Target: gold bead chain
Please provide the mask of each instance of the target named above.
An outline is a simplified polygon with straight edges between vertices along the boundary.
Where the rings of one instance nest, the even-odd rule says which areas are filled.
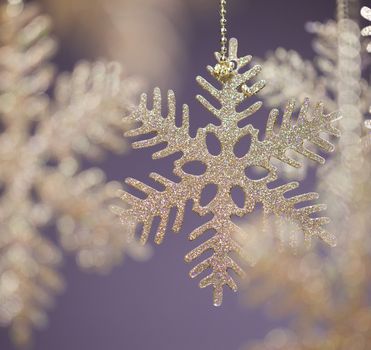
[[[227,14],[226,8],[227,0],[220,0],[220,32],[221,36],[220,41],[221,46],[220,53],[220,57],[217,63],[214,68],[214,74],[217,79],[224,82],[228,80],[232,76],[235,66],[234,62],[229,61],[228,56],[228,51],[227,47],[228,41],[226,23],[227,25],[226,12]]]
[[[227,57],[227,40],[228,42],[227,35],[227,30],[226,26],[227,22],[226,15],[226,0],[220,0],[220,24],[221,26],[220,31],[221,37],[220,41],[221,47],[221,53],[220,51],[221,57],[221,61],[226,61]]]

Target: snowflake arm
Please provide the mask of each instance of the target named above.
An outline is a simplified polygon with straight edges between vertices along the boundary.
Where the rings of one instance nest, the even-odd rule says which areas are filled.
[[[205,97],[197,94],[196,98],[204,107],[224,124],[224,128],[231,127],[237,128],[237,123],[243,120],[259,110],[263,104],[260,100],[256,102],[242,112],[237,112],[236,109],[240,104],[248,98],[258,93],[266,84],[264,80],[259,80],[250,87],[247,86],[247,82],[253,79],[260,73],[262,69],[260,65],[255,65],[242,74],[237,72],[251,62],[252,56],[248,55],[240,58],[237,55],[238,43],[236,39],[232,38],[229,44],[229,61],[233,62],[235,66],[235,71],[230,79],[222,83],[222,90],[216,88],[204,78],[199,75],[196,79],[200,86],[205,90],[220,103],[221,107],[220,109],[215,108]],[[212,76],[218,79],[212,67],[208,65],[207,70]],[[216,59],[220,63],[220,54],[216,52]],[[221,134],[223,130],[219,129],[217,133]],[[243,137],[242,133],[236,137]],[[233,99],[229,98],[233,95]]]
[[[113,220],[113,215],[106,210],[107,205],[113,201],[114,194],[121,186],[113,182],[106,183],[104,173],[99,169],[92,168],[68,176],[58,171],[50,169],[45,179],[37,183],[38,192],[43,200],[49,207],[56,217],[56,222],[61,244],[66,250],[75,253],[79,266],[88,271],[108,272],[112,267],[121,263],[126,252],[130,253],[138,259],[142,259],[148,256],[148,251],[130,250],[135,247],[135,242],[129,244],[126,234],[117,234],[119,223]],[[55,190],[63,187],[63,191]]]
[[[162,99],[160,89],[156,88],[154,91],[153,106],[152,110],[147,110],[147,94],[142,94],[139,106],[135,110],[129,117],[123,119],[127,123],[139,122],[141,125],[136,128],[126,132],[124,136],[132,137],[154,133],[155,131],[156,135],[145,140],[139,141],[133,143],[133,148],[144,148],[153,146],[162,143],[166,143],[166,147],[152,155],[154,159],[162,158],[180,151],[183,151],[196,145],[189,135],[189,107],[184,103],[182,110],[182,124],[179,128],[175,124],[175,112],[176,104],[174,92],[170,90],[167,95],[168,107],[168,115],[165,117],[162,116],[161,103]]]
[[[279,48],[273,52],[269,53],[266,58],[262,63],[264,67],[262,74],[263,78],[270,82],[265,90],[263,90],[261,95],[270,107],[280,106],[284,106],[287,100],[294,98],[301,100],[308,96],[312,101],[323,101],[327,110],[333,110],[337,108],[337,104],[331,96],[337,93],[337,83],[337,23],[334,21],[327,21],[326,23],[310,22],[306,24],[306,30],[316,35],[312,45],[316,55],[314,63],[305,59],[296,51]]]
[[[46,91],[51,85],[54,75],[54,68],[48,61],[54,55],[57,45],[53,38],[44,34],[50,32],[51,22],[49,17],[41,14],[38,5],[32,4],[27,6],[18,16],[12,17],[6,15],[4,5],[1,7],[2,15],[0,21],[0,97],[1,101],[0,108],[0,120],[4,126],[6,131],[16,131],[23,137],[28,137],[27,132],[31,123],[43,117],[49,101],[46,95]],[[28,113],[19,113],[24,109]],[[13,103],[18,98],[18,104]],[[9,95],[13,98],[5,98]]]
[[[270,107],[284,106],[288,100],[293,98],[301,100],[307,97],[316,100],[320,95],[323,99],[322,91],[323,87],[317,85],[318,76],[314,65],[309,61],[302,58],[296,51],[286,50],[283,48],[278,48],[273,52],[268,53],[264,60],[258,60],[264,67],[261,74],[263,78],[270,82],[260,93],[266,104]]]
[[[319,237],[328,244],[332,246],[336,245],[336,237],[322,227],[330,222],[329,217],[311,217],[312,214],[316,214],[326,209],[326,205],[321,204],[309,205],[300,208],[296,208],[297,205],[305,202],[314,200],[319,198],[318,193],[307,193],[287,198],[284,195],[288,192],[298,188],[299,183],[295,182],[292,182],[285,185],[272,189],[267,189],[266,187],[258,189],[260,200],[263,204],[264,212],[268,214],[272,213],[287,220],[287,221],[295,223],[301,230],[304,236],[305,242],[309,245],[313,237]]]
[[[271,110],[268,120],[265,139],[262,143],[256,139],[251,151],[243,160],[248,165],[259,166],[271,170],[271,157],[276,158],[293,167],[301,167],[300,163],[286,155],[288,150],[293,150],[314,161],[323,164],[325,159],[305,147],[305,142],[310,142],[328,152],[333,151],[333,145],[321,137],[320,133],[327,133],[334,136],[340,136],[340,132],[333,124],[339,117],[339,113],[335,112],[328,115],[324,114],[322,103],[318,104],[314,111],[313,116],[309,117],[309,102],[307,99],[301,108],[297,122],[294,124],[291,119],[295,106],[294,101],[289,102],[284,113],[279,131],[275,133],[274,128],[278,114],[278,110]],[[318,236],[333,247],[335,243],[335,237],[321,227],[329,222],[327,217],[313,218],[309,216],[325,209],[324,205],[310,205],[296,210],[295,205],[318,198],[318,194],[312,193],[286,198],[284,194],[298,187],[298,183],[294,182],[274,189],[268,189],[266,184],[276,178],[274,174],[271,179],[267,178],[256,182],[254,190],[258,197],[257,202],[262,202],[265,211],[285,218],[296,223],[302,229],[306,241],[310,243],[311,237]]]
[[[199,284],[200,288],[204,288],[211,285],[213,286],[213,305],[218,306],[222,305],[223,295],[223,287],[226,285],[236,292],[237,290],[237,284],[229,273],[231,269],[238,277],[244,277],[245,274],[243,270],[229,255],[234,252],[239,258],[248,259],[244,254],[240,245],[231,237],[231,233],[241,230],[229,220],[221,220],[216,215],[216,217],[192,232],[190,236],[190,240],[194,240],[209,230],[215,230],[216,234],[211,238],[194,249],[185,256],[185,261],[189,263],[202,256],[205,252],[209,250],[213,251],[212,256],[198,263],[190,272],[190,277],[194,278],[198,276],[206,270],[211,269],[211,273],[202,279]]]
[[[59,294],[64,289],[64,282],[56,270],[61,261],[60,251],[49,241],[44,238],[19,216],[19,222],[2,221],[2,238],[0,242],[0,324],[10,326],[12,338],[17,345],[23,346],[29,343],[32,336],[32,329],[43,327],[47,319],[46,310],[52,306],[55,294]]]
[[[126,142],[121,136],[123,129],[121,121],[122,117],[128,110],[130,106],[131,94],[137,90],[138,82],[133,79],[122,79],[122,69],[120,65],[114,62],[99,61],[92,63],[83,61],[77,64],[72,73],[61,73],[56,80],[56,85],[54,90],[55,102],[51,108],[51,118],[46,119],[39,129],[43,137],[51,140],[47,151],[59,159],[70,157],[83,156],[89,158],[97,158],[103,155],[107,150],[121,154],[126,148]]]
[[[287,155],[287,151],[291,150],[297,152],[305,157],[321,164],[325,161],[323,157],[307,148],[305,143],[309,142],[317,146],[327,152],[332,152],[335,148],[330,142],[320,136],[322,132],[334,136],[340,137],[340,131],[332,124],[340,118],[339,112],[335,112],[325,115],[323,109],[323,104],[319,104],[315,107],[313,115],[309,117],[309,100],[306,99],[300,110],[299,116],[297,122],[293,123],[291,119],[295,108],[295,101],[291,100],[287,105],[283,116],[283,120],[278,132],[275,131],[275,126],[279,111],[274,108],[269,115],[266,130],[265,140],[262,143],[255,138],[252,147],[252,152],[246,155],[243,160],[247,165],[254,165],[268,168],[271,157],[276,158],[289,165],[297,168],[302,165]]]
[[[141,243],[146,243],[155,217],[160,217],[161,220],[155,236],[155,243],[159,244],[163,241],[169,219],[170,212],[174,207],[178,210],[172,228],[174,232],[178,232],[182,226],[186,202],[191,198],[195,198],[199,197],[202,190],[202,185],[197,176],[190,177],[186,183],[185,181],[178,183],[174,182],[156,173],[151,173],[150,177],[158,183],[165,187],[164,191],[159,191],[137,180],[130,178],[126,180],[127,184],[138,189],[148,196],[142,200],[124,191],[120,194],[121,199],[129,205],[130,209],[124,209],[114,205],[112,209],[120,218],[122,222],[128,222],[132,224],[132,229],[135,230],[135,224],[143,223],[143,227],[141,235]],[[133,236],[134,230],[131,234]]]

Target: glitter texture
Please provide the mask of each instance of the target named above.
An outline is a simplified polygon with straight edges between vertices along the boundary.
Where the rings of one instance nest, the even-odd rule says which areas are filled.
[[[232,216],[242,217],[252,212],[258,203],[262,203],[265,213],[280,216],[297,224],[303,232],[306,242],[310,242],[313,237],[319,237],[331,245],[335,244],[335,237],[322,227],[330,220],[326,217],[320,217],[318,213],[326,208],[322,205],[303,205],[302,203],[319,198],[315,192],[289,197],[286,192],[296,189],[300,184],[293,182],[274,188],[267,186],[278,178],[277,169],[270,160],[275,158],[293,167],[300,168],[300,164],[286,154],[288,150],[294,151],[312,160],[322,164],[324,160],[321,156],[307,149],[304,143],[309,142],[328,152],[333,150],[333,145],[321,137],[322,132],[339,137],[339,131],[332,125],[339,117],[338,113],[324,114],[322,103],[317,105],[313,110],[309,108],[309,101],[305,99],[296,122],[292,121],[295,104],[293,100],[287,104],[279,131],[274,130],[279,111],[274,109],[269,114],[265,137],[263,141],[258,140],[258,131],[250,124],[243,127],[238,126],[239,122],[244,121],[261,108],[262,102],[256,102],[239,113],[236,108],[243,102],[260,91],[266,83],[261,80],[249,86],[246,84],[262,70],[258,64],[243,73],[239,71],[251,61],[252,56],[237,57],[237,39],[231,39],[229,45],[229,61],[235,62],[235,70],[227,81],[219,81],[221,89],[215,87],[202,77],[196,79],[200,86],[220,103],[220,108],[214,107],[205,97],[198,95],[197,100],[220,121],[220,125],[209,124],[204,128],[200,128],[194,138],[189,136],[189,110],[187,105],[183,106],[182,125],[178,127],[175,123],[175,97],[172,91],[168,91],[168,117],[162,117],[160,89],[156,88],[154,92],[153,110],[147,109],[147,96],[143,94],[139,105],[125,121],[141,124],[125,134],[130,137],[156,133],[156,135],[133,143],[133,148],[144,148],[166,142],[166,147],[153,154],[154,160],[179,152],[183,154],[174,164],[174,174],[181,179],[176,183],[153,172],[150,177],[163,186],[164,190],[160,191],[134,179],[128,178],[126,183],[145,193],[147,197],[142,199],[126,192],[121,192],[121,198],[128,204],[129,208],[112,207],[113,211],[119,216],[124,223],[131,222],[134,236],[136,224],[143,224],[141,239],[142,243],[147,242],[154,218],[158,217],[161,219],[154,238],[156,243],[161,243],[164,238],[171,210],[176,207],[177,211],[172,228],[176,233],[182,227],[185,205],[188,200],[193,200],[193,211],[202,216],[212,213],[213,218],[190,233],[189,240],[195,240],[208,231],[215,232],[212,237],[187,254],[185,258],[186,262],[192,262],[208,250],[212,250],[213,254],[194,267],[189,274],[193,278],[210,268],[211,273],[200,281],[201,288],[211,285],[214,290],[213,304],[217,306],[222,303],[223,287],[226,285],[236,292],[236,284],[228,270],[232,270],[238,275],[242,277],[243,271],[230,255],[235,253],[249,260],[249,256],[244,256],[240,247],[233,237],[238,228],[231,220]],[[201,205],[200,200],[203,189],[210,184],[215,184],[218,189],[214,198],[206,205]],[[235,156],[234,147],[245,136],[251,137],[251,145],[247,153],[240,157]],[[206,142],[207,134],[214,134],[221,144],[220,153],[216,155],[209,152]],[[188,164],[196,161],[201,163],[206,167],[202,175],[195,175],[185,172],[184,167]],[[235,187],[244,191],[244,202],[242,207],[237,206],[230,193]],[[253,168],[263,169],[266,175],[258,179],[250,179],[247,174]],[[213,67],[208,67],[209,73],[214,76]],[[220,61],[220,54],[216,54],[217,60]]]

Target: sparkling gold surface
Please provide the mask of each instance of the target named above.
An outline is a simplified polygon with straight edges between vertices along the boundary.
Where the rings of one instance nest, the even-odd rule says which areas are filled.
[[[200,287],[214,286],[214,305],[222,304],[223,286],[228,285],[232,290],[237,290],[236,284],[229,272],[229,268],[241,276],[243,271],[231,257],[232,252],[243,256],[240,245],[234,239],[235,231],[239,229],[232,221],[231,216],[244,216],[252,212],[258,203],[262,203],[265,213],[280,216],[297,224],[303,232],[305,241],[310,242],[313,237],[319,237],[331,245],[335,244],[335,237],[322,227],[330,220],[317,214],[326,208],[322,205],[303,205],[304,202],[319,198],[316,193],[288,196],[288,192],[297,188],[299,184],[295,181],[272,189],[268,184],[278,179],[277,170],[270,160],[275,158],[294,167],[300,167],[300,163],[287,156],[286,151],[291,150],[319,163],[324,163],[324,158],[306,148],[305,142],[313,143],[328,153],[333,150],[333,145],[321,137],[322,133],[338,136],[340,132],[332,125],[339,117],[338,113],[325,114],[321,103],[311,110],[307,99],[303,104],[295,124],[292,120],[295,104],[293,100],[287,104],[279,130],[275,131],[276,118],[280,115],[278,110],[272,110],[269,116],[264,141],[259,141],[258,136],[259,131],[250,124],[239,128],[238,123],[258,111],[263,104],[258,101],[239,113],[236,108],[244,101],[264,88],[265,82],[261,80],[247,86],[248,82],[259,74],[261,67],[257,65],[246,71],[240,72],[251,60],[251,56],[237,57],[237,39],[231,39],[228,59],[237,63],[231,78],[221,83],[221,90],[215,87],[202,77],[197,77],[196,82],[220,103],[220,108],[215,107],[205,97],[198,95],[197,100],[220,121],[220,125],[210,124],[199,130],[194,138],[189,135],[189,110],[187,105],[183,106],[182,125],[178,127],[175,123],[175,97],[172,91],[168,92],[168,113],[166,117],[162,115],[160,90],[156,88],[154,92],[153,110],[147,108],[147,96],[143,94],[139,105],[125,121],[139,123],[138,127],[129,131],[125,134],[130,137],[155,133],[155,136],[132,143],[134,148],[144,148],[166,142],[166,147],[154,153],[153,158],[157,159],[182,151],[182,155],[174,164],[174,174],[180,178],[179,182],[171,181],[156,173],[149,176],[165,188],[162,192],[130,177],[126,182],[146,194],[146,198],[142,199],[126,192],[121,192],[121,198],[128,204],[129,208],[113,207],[113,211],[125,222],[132,220],[133,236],[136,224],[143,224],[141,240],[144,244],[148,240],[154,217],[160,217],[161,221],[156,230],[154,241],[161,244],[166,233],[170,212],[174,208],[178,209],[172,228],[175,232],[180,230],[183,222],[185,205],[188,200],[194,200],[193,211],[202,216],[212,213],[213,217],[210,221],[194,230],[189,236],[190,240],[195,240],[208,231],[213,230],[215,235],[187,254],[185,260],[190,262],[200,257],[205,251],[212,250],[213,254],[193,268],[190,273],[191,277],[196,277],[205,270],[210,269],[211,273],[200,281]],[[218,188],[217,195],[206,205],[200,205],[200,199],[203,189],[209,184],[215,184]],[[247,135],[251,137],[250,150],[244,155],[237,158],[233,149],[240,139]],[[209,133],[214,134],[220,142],[221,152],[216,155],[209,153],[206,143],[206,137]],[[201,162],[206,168],[202,175],[192,175],[184,170],[185,165],[195,161]],[[239,207],[232,199],[231,191],[237,187],[243,190],[245,198],[243,207]],[[253,168],[264,169],[267,175],[259,179],[252,179],[246,176],[245,170]],[[212,76],[214,72],[213,67],[207,67]],[[243,92],[240,87],[247,84]],[[318,217],[311,217],[315,212]]]

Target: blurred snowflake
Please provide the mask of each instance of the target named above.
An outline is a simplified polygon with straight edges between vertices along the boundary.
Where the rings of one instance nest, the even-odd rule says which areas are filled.
[[[260,305],[265,302],[270,313],[276,316],[289,316],[291,330],[276,329],[269,333],[265,340],[248,346],[248,350],[323,350],[346,349],[368,350],[371,342],[371,305],[369,295],[371,284],[371,241],[369,233],[369,213],[371,206],[371,187],[370,183],[371,167],[368,150],[364,146],[364,132],[363,123],[368,111],[370,88],[366,81],[362,79],[362,62],[369,63],[363,56],[360,40],[360,29],[356,22],[341,16],[333,31],[327,30],[328,34],[332,32],[336,35],[328,43],[333,45],[331,57],[336,53],[336,59],[326,65],[334,78],[334,83],[331,87],[319,85],[321,94],[332,90],[334,101],[344,116],[340,123],[342,130],[342,139],[339,143],[341,151],[327,163],[327,168],[320,172],[317,179],[319,188],[324,192],[330,205],[329,212],[333,220],[332,229],[339,238],[337,249],[329,250],[316,248],[309,254],[305,254],[299,249],[296,257],[288,254],[283,248],[280,255],[268,254],[265,246],[271,243],[267,238],[264,245],[255,246],[259,261],[246,284],[249,302]],[[269,230],[290,236],[300,235],[299,227],[288,227],[286,223],[263,222],[257,217],[258,225],[250,225],[246,227],[252,238]],[[302,65],[302,60],[296,58],[300,73],[315,76],[311,64]],[[283,91],[290,89],[282,87]]]
[[[85,158],[96,159],[106,151],[123,152],[126,146],[122,138],[121,118],[130,108],[139,84],[135,79],[122,79],[120,66],[115,63],[98,62],[92,63],[80,62],[71,74],[62,74],[55,80],[54,99],[50,98],[55,72],[53,65],[49,63],[56,50],[56,41],[49,35],[52,19],[42,14],[34,3],[25,5],[20,1],[9,1],[8,5],[0,6],[0,19],[0,324],[11,327],[14,341],[22,346],[30,341],[32,328],[44,326],[47,319],[45,311],[52,303],[54,294],[63,290],[64,282],[57,269],[63,258],[60,249],[44,235],[54,226],[59,234],[61,245],[68,250],[75,252],[80,266],[90,270],[107,271],[120,262],[124,254],[128,253],[138,258],[146,258],[148,251],[134,244],[128,244],[125,233],[107,208],[120,184],[105,181],[104,173],[99,169],[79,170],[79,161]]]
[[[343,72],[349,81],[349,71],[353,76],[360,75],[363,68],[361,65],[361,57],[359,53],[359,27],[352,21],[343,23],[344,30],[338,28],[336,21],[330,20],[324,23],[312,22],[306,25],[307,31],[315,35],[312,46],[316,55],[313,61],[304,59],[298,52],[281,48],[268,54],[265,60],[260,60],[264,67],[262,72],[263,78],[270,82],[260,94],[269,106],[279,105],[284,106],[286,100],[290,98],[297,98],[302,99],[306,97],[316,100],[322,100],[328,111],[339,109],[339,97],[337,84],[344,79]],[[368,113],[371,96],[371,90],[366,80],[357,78],[356,84],[359,91],[355,91],[360,113],[365,117]],[[349,56],[346,62],[347,66],[342,66],[342,71],[338,70],[339,65],[338,44],[341,33],[345,30],[351,42],[347,46],[347,50],[345,54]],[[287,177],[298,176],[297,170],[286,166],[281,166]],[[352,117],[343,119],[342,131],[351,118],[356,125],[360,116],[356,115]],[[305,176],[310,163],[304,160],[304,165],[299,175]],[[368,58],[363,54],[362,61],[368,64]],[[346,138],[342,140],[343,145],[348,143],[350,139]],[[355,112],[349,111],[350,115]],[[345,42],[346,38],[342,37]]]
[[[360,337],[358,333],[353,333],[355,327],[363,326],[360,322],[364,321],[361,316],[356,324],[349,324],[351,328],[339,330],[341,333],[332,333],[329,335],[324,336],[321,332],[315,332],[316,334],[311,337],[299,337],[298,335],[287,329],[275,329],[268,333],[264,340],[265,341],[252,343],[248,348],[250,350],[332,350],[343,349],[366,350],[371,339],[366,333],[364,337]]]
[[[371,339],[371,307],[368,292],[371,287],[371,239],[367,236],[368,230],[367,214],[369,207],[364,206],[354,219],[356,223],[353,233],[346,242],[342,241],[337,249],[327,250],[322,247],[309,253],[298,248],[295,256],[283,246],[280,253],[272,254],[272,231],[285,236],[289,232],[300,231],[296,228],[271,220],[262,221],[258,216],[255,221],[245,226],[245,230],[249,235],[249,239],[241,235],[240,244],[256,254],[257,264],[249,272],[243,286],[246,292],[246,301],[252,306],[264,305],[269,315],[275,318],[287,318],[291,329],[272,331],[264,341],[245,347],[250,350],[298,349],[303,350],[327,350],[347,348],[367,350]],[[287,337],[283,334],[296,334],[294,343],[292,336]],[[287,340],[279,340],[278,334]],[[370,196],[369,192],[364,196]]]

